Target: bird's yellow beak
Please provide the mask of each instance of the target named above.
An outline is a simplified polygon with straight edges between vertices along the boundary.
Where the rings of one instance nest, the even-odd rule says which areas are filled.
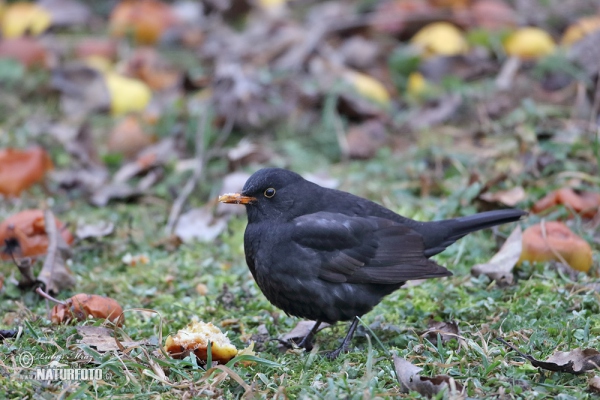
[[[248,204],[256,200],[256,198],[254,197],[246,196],[242,195],[239,193],[229,193],[219,196],[218,201],[223,203],[232,204]]]

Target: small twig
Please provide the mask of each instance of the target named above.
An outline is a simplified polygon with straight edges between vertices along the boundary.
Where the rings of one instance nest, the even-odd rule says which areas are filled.
[[[519,57],[514,56],[507,59],[504,63],[498,75],[495,82],[496,86],[499,90],[509,90],[513,84],[516,75],[522,63]]]
[[[50,295],[44,291],[41,287],[37,287],[35,290],[36,293],[47,300],[51,301],[55,303],[63,305],[63,306],[67,304],[66,303],[55,298]]]
[[[45,229],[48,239],[47,253],[41,270],[37,280],[41,281],[45,285],[45,289],[49,292],[53,290],[52,283],[52,278],[58,250],[58,232],[54,215],[48,208],[44,212]]]
[[[597,129],[597,121],[598,113],[600,109],[600,73],[596,80],[593,104],[590,112],[589,123],[589,128],[592,132]]]
[[[204,139],[208,114],[208,110],[204,110],[198,122],[195,140],[196,151],[195,160],[195,167],[192,175],[188,180],[173,204],[168,220],[166,230],[169,235],[173,234],[176,225],[182,210],[188,198],[191,194],[196,186],[202,175],[205,163]]]
[[[217,140],[212,149],[208,152],[205,151],[204,144],[204,139],[206,128],[208,113],[206,109],[201,116],[196,134],[195,142],[196,146],[195,167],[192,175],[188,180],[177,198],[173,203],[166,228],[168,234],[172,236],[180,215],[189,197],[202,177],[204,168],[208,161],[219,154],[220,148],[224,145],[232,130],[235,120],[235,112],[232,111],[223,128],[220,132]]]

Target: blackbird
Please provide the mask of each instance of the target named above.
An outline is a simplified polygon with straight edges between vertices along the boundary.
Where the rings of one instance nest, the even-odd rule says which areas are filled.
[[[526,213],[517,209],[504,209],[441,221],[420,222],[407,218],[371,201],[342,191],[325,188],[306,180],[296,173],[280,168],[265,168],[256,172],[247,180],[241,193],[225,194],[219,197],[219,202],[245,205],[248,219],[244,240],[246,262],[261,291],[272,304],[291,315],[317,321],[311,331],[299,345],[308,347],[321,322],[333,323],[340,321],[353,320],[348,332],[340,347],[328,355],[334,359],[348,346],[356,329],[359,317],[368,312],[386,296],[399,288],[408,280],[445,277],[453,274],[428,258],[441,252],[457,240],[474,231],[519,220]]]

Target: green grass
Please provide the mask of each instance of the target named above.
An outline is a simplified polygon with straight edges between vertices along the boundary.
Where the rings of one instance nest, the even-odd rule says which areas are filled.
[[[77,288],[57,295],[62,300],[80,292],[113,297],[125,308],[126,324],[117,332],[120,340],[148,341],[146,345],[123,352],[100,353],[80,342],[75,325],[52,325],[47,317],[47,304],[32,292],[20,292],[13,283],[19,272],[11,262],[0,262],[4,284],[0,294],[0,329],[19,329],[19,337],[0,343],[0,398],[173,398],[192,397],[241,398],[248,387],[256,398],[307,398],[340,399],[420,397],[417,393],[402,394],[393,369],[392,352],[424,368],[422,375],[448,374],[464,385],[467,397],[488,398],[505,395],[511,398],[538,399],[548,398],[575,399],[595,398],[588,388],[590,374],[574,375],[541,371],[496,340],[498,336],[541,361],[557,350],[600,347],[600,295],[588,285],[598,282],[598,235],[578,220],[573,229],[593,245],[595,261],[590,275],[580,274],[573,278],[556,271],[550,263],[518,267],[514,286],[500,287],[485,277],[471,278],[470,267],[490,259],[512,228],[502,226],[494,237],[490,230],[469,235],[435,258],[454,272],[454,276],[400,289],[366,315],[348,353],[331,362],[322,354],[337,347],[348,326],[340,324],[319,332],[313,352],[280,352],[276,338],[290,331],[298,321],[272,306],[256,286],[245,264],[242,241],[246,218],[232,218],[227,229],[214,243],[185,244],[175,250],[160,245],[174,192],[188,179],[168,165],[165,180],[153,188],[152,196],[136,203],[112,203],[102,208],[91,207],[77,194],[35,186],[16,200],[0,201],[0,220],[22,209],[51,206],[57,217],[74,227],[78,222],[113,221],[117,227],[113,236],[75,244],[70,267],[77,279]],[[493,123],[477,149],[469,133],[483,128],[473,121],[453,127],[443,126],[415,133],[402,153],[383,148],[373,160],[344,162],[329,123],[322,123],[317,133],[296,132],[296,127],[280,128],[272,137],[252,136],[257,142],[268,142],[278,156],[271,162],[302,172],[325,172],[340,181],[340,189],[372,199],[404,215],[421,220],[443,219],[478,212],[477,194],[483,184],[502,173],[508,174],[495,188],[525,187],[528,196],[519,206],[526,209],[549,191],[571,183],[565,171],[579,171],[593,178],[598,172],[598,138],[584,133],[569,143],[538,139],[535,134],[547,129],[555,133],[570,133],[569,127],[552,128],[551,122],[566,122],[567,108],[547,107],[524,100],[516,110]],[[47,73],[33,71],[17,91],[6,90],[0,97],[0,147],[23,147],[33,142],[45,144],[59,168],[71,163],[63,148],[46,136],[38,136],[31,127],[37,114],[59,119],[56,97],[36,96],[40,82],[47,82]],[[192,358],[174,360],[160,352],[160,340],[186,326],[195,317],[222,327],[239,350],[247,347],[253,338],[258,359],[253,363],[234,362],[228,370],[207,371]],[[19,378],[25,371],[18,362],[26,351],[35,356],[31,369],[60,364],[102,369],[106,379],[94,382],[47,382]],[[215,197],[228,164],[221,158],[208,165],[205,177],[189,204],[199,207]],[[422,335],[431,320],[457,320],[462,340],[436,345]],[[97,137],[106,133],[112,122],[107,116],[94,116],[90,122]],[[168,115],[159,123],[159,137],[167,136],[180,116]],[[121,259],[127,254],[147,254],[149,264],[128,266]],[[431,196],[421,197],[421,180],[432,181]],[[193,144],[194,121],[185,120],[186,138]],[[322,120],[330,123],[334,106],[323,112]],[[549,220],[567,215],[559,209],[548,216]],[[597,185],[598,181],[581,179],[576,185]],[[530,216],[522,226],[539,222],[539,216]],[[482,88],[466,85],[462,91],[475,93]],[[228,144],[234,145],[242,134],[234,132]],[[205,284],[208,292],[202,296],[195,288]],[[264,324],[269,337],[257,335]],[[551,157],[551,162],[537,165],[542,157]],[[475,173],[481,178],[474,183],[470,179]]]
[[[548,397],[593,398],[587,391],[587,377],[540,371],[494,339],[499,336],[541,360],[558,350],[600,347],[599,295],[592,290],[577,290],[596,279],[579,273],[575,282],[546,265],[524,266],[517,271],[517,284],[502,289],[486,278],[472,278],[469,273],[471,265],[488,260],[498,247],[488,231],[470,235],[436,258],[456,273],[451,278],[429,281],[393,293],[362,319],[376,337],[362,327],[349,352],[333,362],[322,356],[323,351],[336,348],[347,327],[343,323],[318,333],[315,349],[309,355],[301,351],[282,353],[272,339],[260,344],[257,355],[261,360],[252,365],[234,364],[230,369],[251,388],[256,397],[329,398],[399,397],[400,393],[391,358],[391,351],[423,367],[423,375],[448,374],[464,385],[469,396],[482,398],[504,393],[517,398],[543,398]],[[69,222],[110,220],[116,223],[116,234],[100,241],[76,244],[71,269],[77,277],[77,290],[58,295],[63,299],[81,291],[115,297],[125,309],[143,308],[154,310],[156,315],[128,310],[122,332],[134,340],[149,340],[154,343],[186,325],[194,317],[217,324],[232,319],[224,330],[239,349],[244,348],[259,326],[264,324],[273,339],[291,330],[297,321],[269,304],[253,281],[244,261],[242,243],[245,218],[234,219],[216,243],[184,245],[174,252],[155,246],[161,238],[169,203],[115,204],[96,210],[77,200],[70,209],[63,208],[59,216]],[[31,293],[20,293],[10,282],[6,282],[0,305],[3,328],[23,328],[20,337],[0,345],[3,375],[0,379],[0,390],[10,398],[33,396],[75,398],[116,397],[135,398],[178,398],[185,395],[239,398],[245,389],[223,371],[216,370],[209,376],[193,359],[176,360],[165,357],[155,345],[130,351],[101,354],[77,342],[75,326],[53,326],[46,316],[46,305]],[[409,180],[402,177],[402,162],[391,161],[382,169],[382,157],[366,163],[355,162],[333,168],[332,174],[343,180],[342,188],[378,200],[402,213],[426,220],[474,211],[470,206],[460,208],[461,194],[420,200],[410,193]],[[84,367],[98,367],[111,375],[101,382],[48,383],[13,379],[19,372],[19,355],[27,351],[37,356],[31,368],[47,366],[52,360],[72,366],[85,354],[94,361]],[[464,341],[435,345],[422,336],[429,319],[457,321]],[[146,254],[150,260],[147,265],[128,266],[120,260],[126,254]],[[39,192],[35,189],[14,206],[3,207],[3,216],[25,204],[35,204]],[[6,278],[16,273],[16,267],[5,261],[0,270]],[[199,295],[195,288],[200,282],[208,287],[207,295]],[[502,227],[499,232],[507,236],[509,227]],[[158,378],[163,373],[168,384]]]

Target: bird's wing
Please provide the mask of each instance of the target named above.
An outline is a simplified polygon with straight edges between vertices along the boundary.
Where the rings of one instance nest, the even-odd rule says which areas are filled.
[[[423,238],[419,233],[406,226],[384,218],[351,216],[327,212],[320,212],[295,218],[292,239],[295,243],[312,252],[319,265],[319,278],[333,282],[395,284],[410,280],[452,275],[449,271],[425,257]]]

